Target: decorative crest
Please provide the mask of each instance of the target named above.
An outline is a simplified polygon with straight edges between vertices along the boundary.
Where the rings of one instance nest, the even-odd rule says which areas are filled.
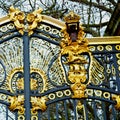
[[[22,12],[18,9],[15,9],[12,5],[9,10],[9,14],[10,20],[14,22],[14,24],[19,32],[23,35],[25,30],[28,30],[28,35],[32,35],[33,34],[33,30],[37,27],[38,23],[42,21],[42,16],[41,15],[42,9],[41,8],[37,10],[36,10],[33,12],[28,14],[26,20],[27,18],[28,25],[25,29],[25,27],[24,23],[25,17],[24,13]]]
[[[64,17],[64,21],[67,23],[79,22],[80,18],[80,16],[76,14],[75,14],[72,10],[69,14]]]
[[[37,27],[38,23],[42,21],[42,16],[41,15],[42,9],[41,8],[39,9],[34,11],[34,12],[27,15],[27,20],[29,25],[28,28],[28,33],[29,35],[33,34],[33,30]]]
[[[9,14],[10,20],[14,22],[14,24],[19,32],[23,35],[24,33],[24,27],[25,29],[24,22],[25,16],[23,12],[22,13],[19,9],[15,9],[12,5],[9,10]]]

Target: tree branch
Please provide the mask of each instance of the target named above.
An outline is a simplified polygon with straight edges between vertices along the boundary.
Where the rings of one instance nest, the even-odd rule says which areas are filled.
[[[108,1],[114,5],[115,6],[118,4],[113,0],[106,0]]]
[[[89,1],[85,0],[68,0],[74,2],[82,3],[86,5],[88,5],[92,4],[92,6],[96,7],[104,11],[106,11],[110,13],[114,12],[110,9],[102,5],[98,4],[94,2],[92,2],[90,3]]]
[[[95,37],[99,36],[98,32],[90,28],[84,28],[84,32],[87,33],[88,33]]]
[[[106,26],[108,23],[109,22],[103,22],[105,23],[95,24],[89,24],[89,28],[90,27],[96,27],[94,28]],[[88,25],[86,24],[82,24],[83,27],[87,27]]]

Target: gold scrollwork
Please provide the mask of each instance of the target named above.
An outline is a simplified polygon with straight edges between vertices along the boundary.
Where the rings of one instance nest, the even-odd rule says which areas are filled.
[[[47,109],[46,102],[48,99],[48,98],[44,96],[45,97],[31,97],[32,109],[31,108],[32,112],[32,113],[36,113],[38,110],[42,110],[43,112]]]
[[[12,80],[14,74],[19,71],[19,72],[23,72],[23,67],[19,67],[21,68],[15,68],[10,71],[6,79],[7,79],[7,82],[8,90],[10,90],[10,92],[14,93],[12,92],[14,92],[12,88],[11,80]],[[22,87],[23,89],[24,85],[23,87],[24,83],[22,83],[22,79],[21,78],[19,82],[21,83],[17,85],[21,85],[18,87]]]
[[[8,100],[10,104],[9,109],[12,111],[18,110],[19,114],[24,114],[24,110],[25,112],[24,107],[24,96],[22,95],[18,95],[20,96],[10,96],[9,95]]]
[[[19,9],[15,9],[12,5],[9,10],[9,14],[10,20],[14,22],[14,24],[18,30],[23,36],[24,32],[24,27],[25,29],[24,22],[25,16],[23,12],[22,13]]]
[[[29,35],[33,34],[33,30],[36,28],[37,28],[38,23],[42,21],[42,16],[41,15],[42,9],[41,8],[37,10],[36,9],[33,13],[29,13],[27,16],[27,20],[29,25],[28,28],[28,33]]]
[[[116,100],[116,105],[115,106],[116,110],[120,110],[120,95],[113,95],[112,98],[115,102]]]
[[[33,34],[33,30],[36,28],[37,28],[38,23],[42,21],[42,14],[41,16],[42,9],[41,8],[37,10],[36,10],[33,12],[28,14],[26,18],[27,22],[28,22],[28,26],[26,25],[27,26],[24,25],[25,15],[23,11],[22,13],[19,9],[15,9],[12,5],[9,10],[9,16],[10,20],[14,22],[14,24],[19,32],[20,33],[23,35],[25,30],[27,31],[28,29],[28,35],[29,35]]]
[[[90,56],[90,53],[88,45],[88,41],[87,39],[82,36],[84,36],[84,32],[82,27],[81,26],[77,26],[77,24],[75,24],[75,22],[78,23],[80,18],[78,15],[73,12],[71,12],[66,16],[64,17],[65,23],[69,25],[67,26],[60,31],[63,33],[63,38],[62,40],[60,46],[61,44],[61,56],[63,55],[67,55],[67,59],[65,63],[63,64],[67,64],[69,65],[68,78],[71,83],[71,89],[73,93],[73,98],[82,98],[86,97],[85,93],[86,85],[87,84],[89,83],[83,84],[84,83],[85,83],[87,77],[86,76],[86,70],[84,65],[87,64],[87,61],[84,55],[81,54],[86,53],[88,53]],[[74,26],[76,31],[76,28],[78,31],[72,33],[70,32],[69,34],[68,30],[72,25],[72,27]]]
[[[16,84],[18,89],[24,89],[24,79],[22,78],[18,80],[17,83],[18,84]],[[37,83],[37,81],[33,79],[31,79],[31,83],[30,86],[31,90],[36,90],[38,86]]]
[[[13,84],[10,83],[12,83],[12,79],[15,73],[20,72],[24,73],[23,72],[23,67],[19,67],[21,68],[15,68],[11,70],[6,79],[7,79],[8,90],[9,90],[13,93],[14,92],[13,87],[12,85],[15,84],[17,85],[15,87],[20,90],[21,88],[23,91],[24,87],[24,79],[22,78],[18,79],[13,82]],[[43,80],[43,86],[42,84],[43,87],[41,91],[38,91],[42,93],[43,92],[46,90],[47,90],[47,79],[46,75],[43,70],[42,70],[35,68],[30,68],[30,73],[35,72],[39,74],[39,76],[40,74]],[[36,80],[32,78],[30,80],[30,86],[31,90],[36,90],[38,87],[37,80]]]

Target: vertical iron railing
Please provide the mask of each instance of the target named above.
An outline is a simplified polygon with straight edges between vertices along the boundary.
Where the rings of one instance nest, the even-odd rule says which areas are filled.
[[[23,36],[23,57],[24,61],[23,59],[24,63],[24,93],[25,105],[24,103],[25,107],[25,114],[26,120],[30,120],[31,117],[30,112],[30,58],[29,53],[30,55],[29,48],[29,39],[28,34],[26,31]]]

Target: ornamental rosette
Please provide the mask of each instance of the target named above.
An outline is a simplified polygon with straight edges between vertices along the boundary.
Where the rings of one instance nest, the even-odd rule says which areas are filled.
[[[30,24],[31,23],[35,20],[36,16],[32,13],[31,13],[27,15],[27,20]]]
[[[32,35],[33,34],[33,30],[37,27],[38,23],[42,21],[42,16],[41,15],[42,9],[41,8],[37,10],[32,13],[29,13],[27,16],[28,26],[29,24],[28,29],[28,35]]]
[[[24,13],[22,12],[18,12],[15,17],[15,19],[17,19],[21,22],[23,22],[25,18]]]
[[[20,34],[21,32],[22,36],[24,34],[24,30],[25,26],[24,28],[24,22],[25,16],[23,12],[22,12],[18,9],[16,9],[12,6],[11,5],[9,12],[9,16],[11,21],[13,21],[16,27]]]

